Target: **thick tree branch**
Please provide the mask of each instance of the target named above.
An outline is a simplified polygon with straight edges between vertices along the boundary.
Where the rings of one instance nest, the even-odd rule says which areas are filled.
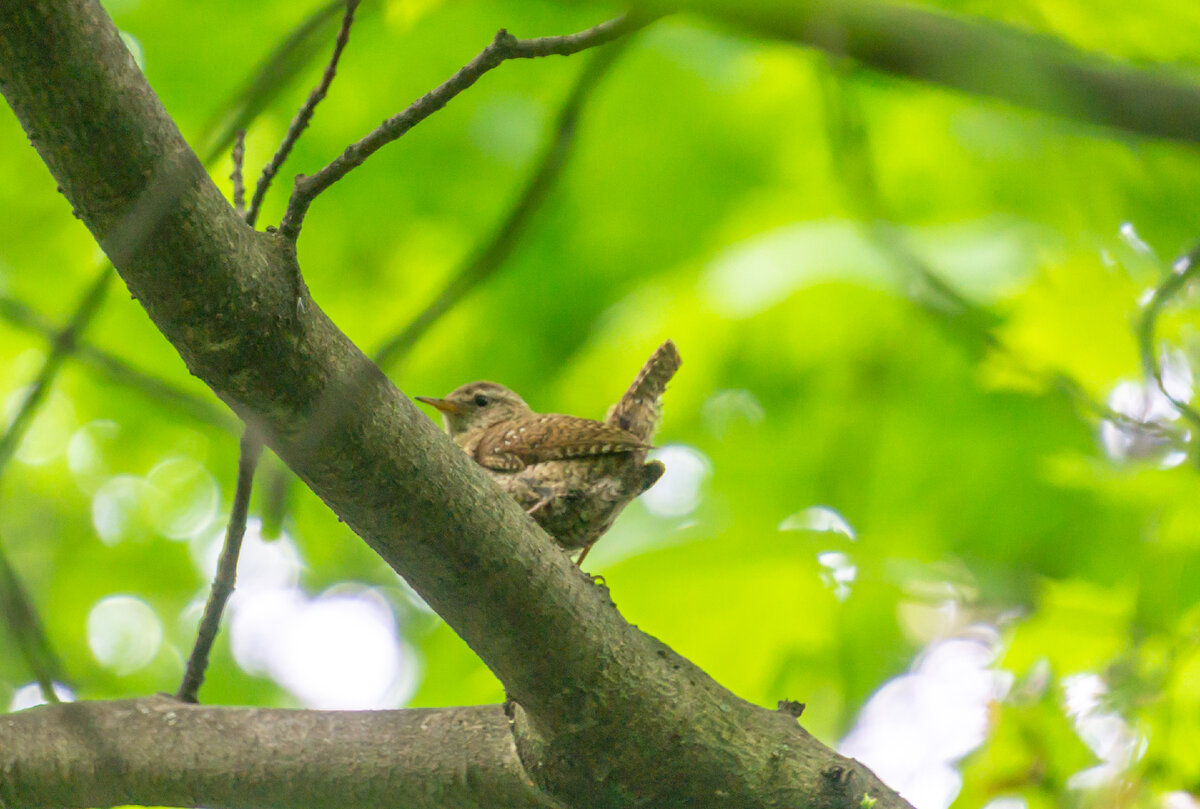
[[[1029,33],[1000,23],[922,9],[915,6],[859,0],[809,0],[797,3],[782,3],[777,0],[642,0],[637,5],[656,11],[693,10],[763,36],[809,45],[839,56],[846,56],[877,70],[994,98],[1030,108],[1131,133],[1194,143],[1200,142],[1200,86],[1178,73],[1160,69],[1138,68],[1079,51],[1051,37]]]
[[[31,0],[0,7],[0,87],[74,209],[108,253],[128,286],[191,370],[265,437],[267,443],[354,530],[413,586],[500,678],[515,701],[521,760],[539,785],[570,806],[734,807],[908,805],[864,768],[817,743],[789,715],[756,707],[734,696],[689,662],[624,621],[602,587],[577,570],[546,535],[380,373],[311,300],[297,307],[295,253],[290,239],[248,228],[209,180],[126,50],[117,31],[95,0]],[[306,440],[313,408],[331,391],[345,405],[338,420],[313,441]],[[341,741],[315,735],[306,741],[332,755]],[[0,746],[1,755],[15,757],[23,743]]]
[[[553,806],[531,786],[518,760],[507,721],[499,706],[368,712],[329,712],[200,707],[159,696],[148,699],[44,706],[0,718],[0,805],[30,809],[121,805],[127,803],[179,806],[369,809],[384,805],[428,809],[546,809]]]

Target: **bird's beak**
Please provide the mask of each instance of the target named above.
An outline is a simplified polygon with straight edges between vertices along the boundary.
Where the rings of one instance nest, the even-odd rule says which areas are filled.
[[[415,396],[415,400],[431,406],[443,413],[454,415],[460,414],[464,412],[466,408],[459,404],[444,399],[431,397]]]

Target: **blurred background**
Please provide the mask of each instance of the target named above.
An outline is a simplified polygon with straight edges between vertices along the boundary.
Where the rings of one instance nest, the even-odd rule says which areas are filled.
[[[1178,259],[1200,240],[1200,157],[1194,147],[1137,137],[862,68],[798,45],[745,35],[685,14],[655,22],[603,66],[595,53],[505,64],[317,200],[298,243],[311,295],[365,352],[389,344],[492,241],[553,142],[570,146],[506,256],[384,369],[407,395],[441,395],[467,380],[490,378],[518,390],[535,409],[601,418],[663,338],[675,339],[685,363],[667,394],[658,451],[668,474],[628,510],[587,559],[628,620],[671,645],[741,696],[768,707],[785,698],[807,703],[801,723],[823,741],[861,759],[919,807],[1200,806],[1200,505],[1192,396],[1200,349],[1193,285],[1155,296],[1154,289],[1190,268]],[[175,690],[194,636],[232,501],[240,427],[195,378],[117,279],[45,390],[0,476],[0,540],[57,657],[63,696],[90,700]],[[238,586],[200,699],[212,703],[363,709],[501,702],[503,688],[452,631],[314,496],[266,457],[260,468]],[[341,9],[312,2],[156,4],[115,0],[106,4],[166,107],[228,194],[230,128],[244,122],[249,176],[268,160],[327,57]],[[471,59],[503,27],[522,37],[574,32],[616,15],[618,7],[516,0],[367,0],[331,91],[268,199],[260,225],[278,223],[294,173],[311,173]],[[11,427],[51,355],[53,333],[70,321],[102,270],[102,257],[7,111],[0,131],[0,411]],[[1200,7],[1174,2],[942,0],[943,9],[1200,81]],[[0,707],[24,708],[41,700],[22,642],[0,630]],[[578,105],[578,128],[558,131],[565,104]]]

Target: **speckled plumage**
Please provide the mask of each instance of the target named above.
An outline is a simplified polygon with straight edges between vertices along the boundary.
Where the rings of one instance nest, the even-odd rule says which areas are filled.
[[[569,551],[586,550],[607,531],[626,504],[652,486],[666,470],[660,461],[645,462],[650,440],[659,420],[661,393],[682,362],[672,342],[668,340],[651,356],[621,400],[613,406],[604,422],[565,415],[535,413],[517,394],[493,382],[480,381],[461,386],[443,399],[416,398],[441,410],[450,436],[565,549]]]

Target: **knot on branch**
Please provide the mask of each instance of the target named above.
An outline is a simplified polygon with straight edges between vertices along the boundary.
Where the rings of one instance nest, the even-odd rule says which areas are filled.
[[[506,29],[502,28],[497,33],[492,44],[493,48],[507,55],[514,53],[518,50],[518,39],[510,33]]]
[[[806,704],[801,702],[795,701],[788,699],[778,700],[777,709],[779,712],[787,714],[796,718],[800,718],[806,708]]]

